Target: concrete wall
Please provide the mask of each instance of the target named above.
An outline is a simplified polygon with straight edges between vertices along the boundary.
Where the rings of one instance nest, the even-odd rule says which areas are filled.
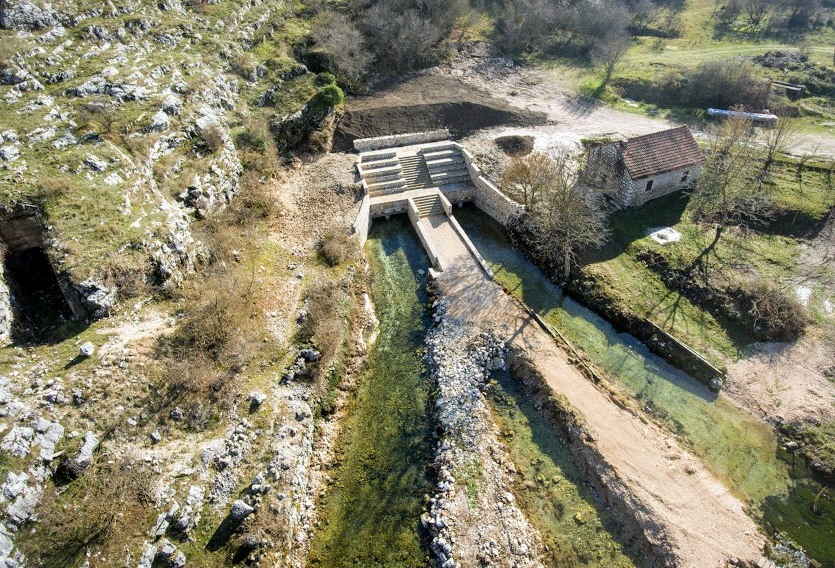
[[[361,203],[358,215],[353,225],[353,234],[357,237],[360,247],[363,247],[367,239],[371,221],[370,212],[370,198],[366,193]]]
[[[450,139],[450,132],[446,129],[439,130],[386,136],[371,138],[356,139],[353,143],[355,150],[361,152],[384,149],[388,148],[433,142]]]
[[[473,201],[476,206],[502,225],[506,225],[510,217],[523,211],[523,207],[506,196],[488,180],[482,174],[480,168],[473,163],[473,158],[469,151],[462,147],[461,151],[470,174],[470,178],[476,189]]]
[[[622,198],[627,207],[636,207],[642,205],[648,201],[694,185],[699,178],[702,169],[702,165],[695,165],[654,176],[632,181]],[[646,191],[647,182],[653,180],[652,191]],[[681,181],[686,171],[688,175],[685,182]]]

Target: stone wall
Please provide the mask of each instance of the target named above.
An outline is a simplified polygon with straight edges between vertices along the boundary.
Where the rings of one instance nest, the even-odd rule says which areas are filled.
[[[461,151],[470,174],[471,180],[476,189],[473,201],[476,206],[502,225],[506,225],[510,217],[523,211],[523,207],[506,196],[494,185],[482,175],[480,168],[473,163],[473,157],[466,148],[461,147]]]
[[[356,139],[353,143],[355,150],[361,152],[384,149],[388,148],[433,142],[445,140],[450,138],[450,132],[446,129],[440,129],[440,130],[385,136],[370,138]]]
[[[367,239],[370,226],[370,197],[366,194],[363,198],[358,215],[353,225],[353,234],[357,236],[360,248],[363,247]]]
[[[638,207],[651,200],[691,186],[699,179],[702,167],[698,164],[662,174],[633,181],[624,167],[614,143],[607,143],[588,149],[586,166],[583,176],[583,182],[599,189],[619,207]],[[646,191],[646,186],[649,180],[653,181],[652,191]],[[683,183],[681,179],[686,171],[688,173],[687,180]]]
[[[653,199],[669,194],[687,187],[692,187],[699,178],[703,166],[697,164],[655,176],[632,181],[623,197],[624,204],[629,207],[637,207]],[[651,179],[653,182],[652,191],[646,191],[647,184]],[[687,172],[687,179],[682,183],[682,178]]]
[[[590,147],[587,152],[586,166],[582,178],[583,183],[598,189],[609,199],[620,207],[628,207],[624,200],[624,195],[631,190],[632,184],[613,142]]]

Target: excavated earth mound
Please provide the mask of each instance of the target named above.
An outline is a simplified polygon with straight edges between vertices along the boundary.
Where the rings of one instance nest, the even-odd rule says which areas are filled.
[[[522,126],[545,124],[547,120],[544,114],[511,106],[454,78],[444,77],[422,76],[383,90],[372,96],[351,98],[347,103],[346,111],[337,124],[333,147],[334,151],[351,151],[354,139],[447,128],[455,138],[464,137],[480,129],[503,125]]]

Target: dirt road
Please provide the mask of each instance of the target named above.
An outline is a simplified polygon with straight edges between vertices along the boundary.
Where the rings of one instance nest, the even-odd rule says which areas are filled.
[[[600,390],[567,362],[566,356],[526,312],[469,261],[448,267],[437,280],[443,293],[451,302],[447,314],[466,322],[492,326],[508,338],[512,344],[523,349],[555,391],[565,396],[569,402],[585,419],[586,427],[604,461],[609,464],[612,474],[625,485],[641,506],[636,520],[656,549],[668,551],[677,566],[705,568],[726,566],[728,559],[735,557],[753,562],[760,557],[764,541],[755,524],[743,510],[743,505],[704,466],[696,457],[684,449],[664,431],[616,405],[606,393]]]

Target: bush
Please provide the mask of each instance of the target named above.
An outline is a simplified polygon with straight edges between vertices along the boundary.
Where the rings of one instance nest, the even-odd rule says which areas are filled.
[[[87,553],[93,553],[90,565],[97,565],[105,556],[122,557],[127,539],[133,538],[137,526],[143,526],[150,521],[149,514],[153,514],[153,493],[150,477],[142,465],[124,460],[109,463],[95,464],[88,468],[82,477],[66,486],[65,490],[47,489],[36,510],[39,522],[30,530],[21,531],[17,542],[32,566],[59,567],[80,565]]]
[[[314,104],[326,107],[335,108],[343,104],[345,99],[343,91],[336,85],[331,84],[322,87],[314,98]]]
[[[356,241],[343,231],[336,229],[331,229],[324,235],[320,244],[320,251],[324,259],[329,266],[337,266],[355,258],[357,253],[357,248]]]
[[[241,281],[229,274],[221,272],[207,276],[184,291],[186,297],[182,318],[172,334],[158,339],[156,353],[164,389],[163,407],[175,403],[189,409],[188,422],[190,426],[200,428],[205,426],[218,404],[229,403],[234,400],[232,388],[238,375],[270,345],[264,341],[265,318],[262,307],[265,303],[260,287],[254,280]]]
[[[328,376],[337,365],[350,330],[351,304],[351,295],[348,287],[338,282],[330,281],[317,281],[309,288],[305,296],[305,304],[308,314],[299,331],[299,339],[303,342],[312,342],[321,353],[321,357],[313,370],[313,379],[320,394],[327,388]]]
[[[327,72],[324,72],[317,75],[314,80],[314,85],[318,87],[323,87],[329,85],[335,85],[337,81],[335,76],[331,73]]]
[[[221,127],[215,124],[213,124],[201,130],[201,136],[204,148],[213,153],[217,153],[224,145],[224,139]]]
[[[773,283],[767,280],[759,279],[748,283],[739,292],[746,310],[754,323],[757,337],[769,341],[790,341],[798,338],[804,331],[808,323],[808,317],[805,307],[794,297],[779,288]]]
[[[689,106],[726,108],[735,105],[742,105],[751,110],[760,110],[768,107],[770,92],[769,82],[757,77],[751,65],[743,64],[737,61],[726,60],[724,61],[708,61],[700,64],[694,69],[688,70],[685,74],[686,86],[685,97]]]

